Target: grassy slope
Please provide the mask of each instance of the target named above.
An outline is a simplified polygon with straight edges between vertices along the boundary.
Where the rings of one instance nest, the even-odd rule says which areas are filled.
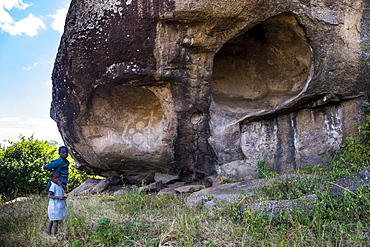
[[[121,196],[113,196],[105,195],[68,198],[67,203],[69,216],[64,220],[57,238],[44,234],[48,220],[47,215],[47,199],[46,195],[32,197],[28,200],[2,206],[0,214],[0,246],[7,246],[368,246],[370,243],[368,238],[370,229],[367,220],[355,219],[353,221],[333,219],[325,220],[325,215],[319,209],[313,217],[303,216],[297,217],[284,217],[280,219],[271,219],[258,215],[254,215],[247,211],[241,214],[238,202],[220,203],[217,208],[210,210],[203,208],[195,208],[189,209],[184,206],[184,196],[177,197],[173,196],[140,195],[135,191],[131,191]]]

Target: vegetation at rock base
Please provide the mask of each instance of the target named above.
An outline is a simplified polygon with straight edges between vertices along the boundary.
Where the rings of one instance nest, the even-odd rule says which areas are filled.
[[[46,194],[30,196],[27,200],[2,205],[0,213],[0,246],[210,246],[370,246],[370,187],[365,185],[355,192],[345,192],[344,196],[336,196],[327,192],[335,180],[361,170],[370,165],[369,144],[368,136],[370,119],[368,111],[367,123],[358,127],[360,137],[348,138],[343,151],[334,153],[326,167],[313,166],[299,172],[319,175],[302,180],[287,179],[276,183],[272,186],[264,188],[260,195],[229,202],[217,202],[216,208],[208,209],[202,206],[195,208],[189,208],[185,206],[186,195],[161,195],[139,194],[138,189],[128,190],[125,194],[118,196],[106,195],[71,197],[67,199],[68,217],[64,219],[59,233],[55,238],[45,234],[48,219],[46,214],[47,204]],[[278,217],[271,217],[247,210],[243,212],[240,209],[242,204],[258,201],[277,199],[293,199],[309,194],[316,194],[319,199],[311,213],[299,212],[292,214],[282,214]],[[266,172],[263,161],[259,168],[266,175],[276,176],[273,172]]]
[[[271,218],[248,211],[240,212],[240,201],[218,203],[214,209],[196,208],[187,208],[184,204],[184,197],[168,196],[140,195],[136,190],[132,190],[121,196],[106,195],[82,197],[72,197],[67,200],[69,216],[63,221],[59,234],[56,238],[48,236],[44,233],[48,220],[46,214],[47,196],[35,196],[25,201],[3,205],[0,215],[0,242],[2,246],[368,246],[370,230],[368,221],[369,217],[369,205],[362,207],[353,212],[346,210],[358,208],[359,202],[362,206],[361,196],[369,198],[369,193],[364,191],[344,201],[336,201],[322,198],[313,215],[283,216],[279,218]]]

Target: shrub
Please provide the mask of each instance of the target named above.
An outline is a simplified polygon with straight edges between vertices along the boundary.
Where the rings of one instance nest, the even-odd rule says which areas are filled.
[[[59,157],[57,150],[58,148],[58,143],[54,141],[45,141],[36,139],[32,136],[28,138],[21,135],[19,142],[13,142],[9,141],[10,146],[0,147],[0,200],[3,201],[10,200],[20,196],[24,196],[35,193],[40,193],[45,190],[45,187],[49,179],[50,172],[43,169],[43,166],[55,159]],[[79,185],[90,176],[76,168],[75,162],[69,158],[70,163],[69,170],[69,177],[68,192]]]
[[[267,159],[267,155],[266,154],[259,157],[258,156],[256,172],[259,174],[259,178],[269,178],[277,176],[278,174],[275,170],[274,172],[274,168],[268,165]]]
[[[10,146],[0,148],[0,195],[8,199],[12,199],[19,196],[27,195],[31,193],[39,193],[44,189],[48,179],[48,172],[42,169],[42,167],[53,159],[57,158],[56,149],[56,142],[50,141],[43,141],[36,139],[32,136],[28,138],[20,136],[20,142],[9,142]]]

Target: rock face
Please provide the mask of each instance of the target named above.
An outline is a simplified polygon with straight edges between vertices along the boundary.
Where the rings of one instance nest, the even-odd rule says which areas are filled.
[[[89,173],[107,176],[137,176],[145,178],[156,172],[175,175],[186,181],[202,181],[206,176],[218,174],[220,166],[237,161],[253,166],[263,156],[279,173],[322,162],[326,151],[339,148],[345,137],[356,133],[353,124],[360,123],[363,118],[361,107],[368,103],[366,80],[370,72],[363,63],[369,55],[360,47],[369,45],[370,8],[367,0],[297,0],[279,1],[275,0],[255,1],[233,0],[123,0],[72,0],[53,72],[53,96],[51,115],[56,122],[66,144],[70,147],[72,156]]]

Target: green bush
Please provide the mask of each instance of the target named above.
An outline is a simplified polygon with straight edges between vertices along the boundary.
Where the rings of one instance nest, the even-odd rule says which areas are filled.
[[[20,196],[26,196],[30,194],[39,193],[45,190],[45,186],[49,180],[50,172],[43,169],[44,166],[53,160],[58,158],[58,143],[54,141],[45,141],[36,139],[32,136],[28,138],[21,135],[19,141],[15,142],[9,142],[9,146],[0,147],[0,198],[2,201],[6,200],[10,200]],[[69,175],[68,192],[79,185],[90,176],[83,172],[78,170],[77,169],[73,160],[69,158],[70,163],[69,170]]]
[[[97,225],[92,233],[93,233],[92,237],[95,243],[96,244],[100,246],[115,246],[119,245],[120,241],[121,230],[117,225],[113,224],[109,218],[104,218],[100,220],[99,220]]]
[[[12,199],[19,196],[27,195],[33,193],[39,193],[45,189],[45,185],[49,179],[48,176],[49,172],[42,169],[43,166],[57,157],[56,146],[57,143],[52,141],[43,141],[36,139],[32,136],[28,138],[20,135],[20,141],[16,142],[9,142],[10,145],[6,147],[0,147],[0,194],[6,199]]]
[[[272,186],[266,186],[262,188],[262,191],[270,198],[278,200],[292,200],[301,197],[313,194],[322,187],[320,184],[323,180],[321,178],[311,177],[303,177],[298,179],[296,178],[287,178],[280,181],[274,181]]]
[[[257,164],[256,172],[259,174],[259,178],[270,178],[275,177],[278,175],[279,175],[275,170],[274,172],[274,168],[268,165],[267,159],[267,155],[266,154],[258,157]]]

